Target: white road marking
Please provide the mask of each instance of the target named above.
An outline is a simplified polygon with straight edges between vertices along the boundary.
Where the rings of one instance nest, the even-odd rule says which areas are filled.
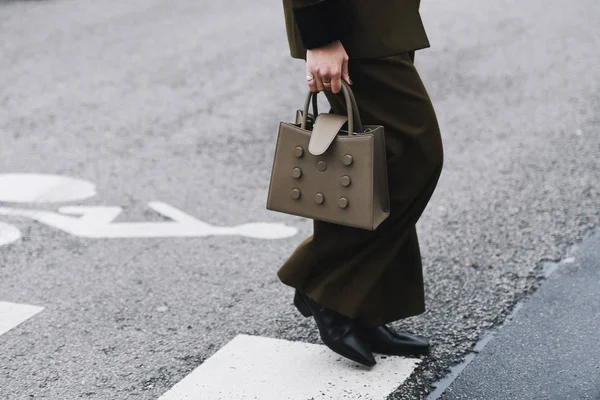
[[[76,236],[91,238],[147,238],[170,237],[201,237],[215,235],[236,235],[262,239],[278,239],[294,236],[299,230],[279,223],[256,222],[230,227],[214,226],[193,217],[163,202],[153,201],[147,205],[158,213],[173,221],[161,222],[113,223],[114,219],[122,213],[122,207],[100,206],[67,206],[59,208],[58,212],[10,207],[0,207],[0,215],[26,217]],[[96,194],[94,183],[77,179],[55,175],[35,174],[16,174],[0,174],[0,202],[17,203],[44,203],[63,202],[86,199]],[[0,246],[17,240],[21,236],[20,232],[10,225],[2,224],[0,228]]]
[[[0,222],[0,246],[4,245],[9,244],[18,240],[21,238],[21,234],[20,230],[16,227],[12,225]]]
[[[0,174],[0,202],[21,203],[47,203],[64,202],[87,199],[96,195],[95,186],[92,182],[56,175],[25,173],[15,173],[13,174]]]
[[[333,400],[357,400],[383,400],[400,385],[412,372],[420,361],[419,359],[376,355],[377,365],[370,369],[339,356],[325,346],[254,336],[238,335],[231,341],[162,396],[158,400]]]
[[[164,222],[130,222],[116,223],[112,222],[122,211],[122,207],[96,206],[73,206],[61,207],[58,212],[7,207],[0,207],[0,215],[17,216],[29,218],[75,236],[91,238],[146,238],[169,237],[201,237],[213,235],[237,235],[263,239],[278,239],[292,236],[297,233],[298,229],[277,223],[249,223],[232,227],[220,227],[214,226],[193,217],[165,203],[159,202],[152,202],[147,205],[158,213],[173,220]]]
[[[43,310],[43,307],[21,304],[0,301],[0,335],[2,335],[35,315]]]

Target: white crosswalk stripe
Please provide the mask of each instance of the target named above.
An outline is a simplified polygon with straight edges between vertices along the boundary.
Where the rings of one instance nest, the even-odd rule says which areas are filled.
[[[43,307],[34,306],[30,305],[5,302],[0,301],[0,335],[2,335],[35,315],[42,311]]]
[[[323,345],[310,344],[256,336],[238,335],[231,341],[162,396],[159,400],[295,400],[322,400],[341,399],[383,400],[411,374],[420,360],[411,358],[376,356],[378,364],[370,369],[339,356]]]

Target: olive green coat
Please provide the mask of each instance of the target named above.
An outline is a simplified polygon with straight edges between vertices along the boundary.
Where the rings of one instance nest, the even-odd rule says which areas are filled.
[[[419,6],[420,0],[345,0],[348,11],[350,33],[341,41],[350,58],[379,58],[412,51],[429,47],[429,43],[419,12]],[[290,53],[293,58],[305,59],[306,51],[302,43],[292,10],[292,5],[297,0],[283,0],[285,20]]]

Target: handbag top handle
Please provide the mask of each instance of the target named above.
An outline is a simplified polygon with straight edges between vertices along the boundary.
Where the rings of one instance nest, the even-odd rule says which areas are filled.
[[[354,125],[356,125],[357,131],[359,133],[363,133],[364,129],[362,123],[358,110],[358,107],[352,91],[349,86],[345,81],[342,81],[342,91],[345,98],[348,120],[348,136],[352,135],[354,131]],[[306,129],[308,111],[311,98],[313,99],[313,106],[318,92],[314,93],[309,91],[304,104],[301,128]]]

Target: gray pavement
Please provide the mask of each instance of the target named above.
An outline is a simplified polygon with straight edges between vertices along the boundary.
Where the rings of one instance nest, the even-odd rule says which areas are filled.
[[[600,398],[600,290],[600,232],[584,241],[567,263],[558,264],[557,269],[548,280],[524,305],[507,325],[501,329],[444,393],[441,400],[475,399],[498,400],[510,399],[529,400],[596,400]]]
[[[289,239],[262,240],[236,236],[210,236],[202,238],[84,239],[20,217],[0,217],[1,221],[18,227],[24,238],[0,249],[0,301],[39,305],[44,311],[0,337],[0,399],[156,399],[239,333],[319,343],[315,327],[301,318],[291,304],[292,291],[277,280],[275,270],[311,230],[310,221],[267,211],[265,205],[278,121],[290,121],[306,95],[303,62],[289,59],[280,3],[264,0],[248,1],[137,0],[127,1],[56,0],[0,2],[0,173],[50,173],[83,179],[97,184],[97,196],[75,204],[120,206],[124,211],[118,221],[162,221],[146,204],[157,199],[211,224],[229,226],[258,221],[282,222],[301,231]],[[417,53],[416,63],[435,105],[443,132],[446,160],[439,187],[418,226],[424,260],[428,313],[393,325],[432,338],[434,351],[390,399],[421,399],[435,382],[467,354],[483,331],[502,322],[516,302],[539,286],[542,260],[560,260],[567,248],[600,223],[600,118],[600,38],[597,33],[600,10],[595,0],[570,3],[554,0],[503,0],[485,4],[472,0],[448,2],[423,1],[422,12],[433,48]]]

